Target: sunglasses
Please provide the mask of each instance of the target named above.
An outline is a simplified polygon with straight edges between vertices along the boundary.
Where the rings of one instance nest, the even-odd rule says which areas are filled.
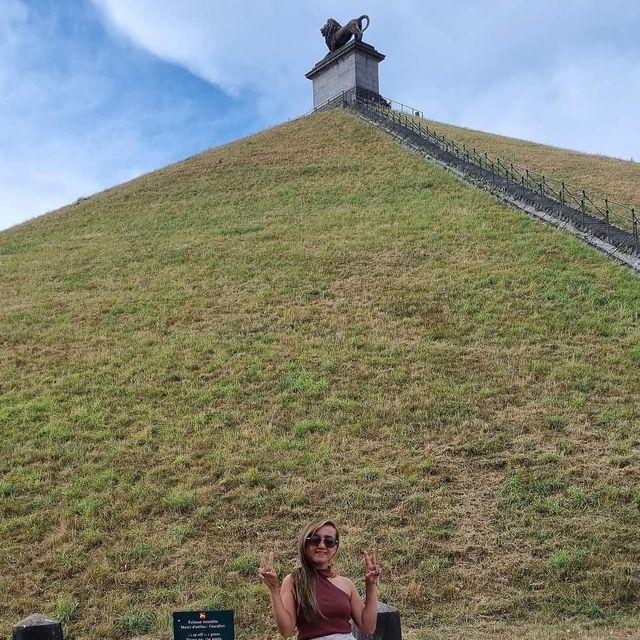
[[[335,537],[331,536],[321,536],[316,534],[308,535],[305,541],[306,543],[313,546],[318,546],[322,540],[326,548],[332,548],[338,545],[338,541]]]

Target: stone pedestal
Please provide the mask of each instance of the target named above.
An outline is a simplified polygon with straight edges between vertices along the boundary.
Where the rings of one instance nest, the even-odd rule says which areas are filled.
[[[12,640],[63,640],[62,629],[60,623],[56,621],[39,614],[34,614],[13,626],[12,633]]]
[[[371,636],[364,634],[352,624],[354,635],[357,640],[402,640],[400,614],[398,609],[385,604],[381,602],[377,602],[377,625],[375,633]]]
[[[352,40],[341,48],[329,54],[319,62],[305,76],[313,82],[313,100],[314,108],[325,106],[334,100],[352,102],[358,97],[370,99],[380,99],[378,73],[378,65],[385,57],[372,46],[356,40]]]

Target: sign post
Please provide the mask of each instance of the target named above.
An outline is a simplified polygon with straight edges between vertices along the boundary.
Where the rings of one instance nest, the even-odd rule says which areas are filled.
[[[174,640],[235,640],[234,631],[234,613],[231,609],[222,611],[205,611],[173,612],[173,621]]]

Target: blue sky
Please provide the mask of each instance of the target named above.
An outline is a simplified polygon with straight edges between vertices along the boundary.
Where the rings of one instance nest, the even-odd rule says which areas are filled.
[[[640,160],[640,4],[635,0],[457,0],[410,0],[353,2],[349,0],[237,0],[234,4],[217,0],[0,0],[0,230],[156,168],[301,114],[311,109],[311,83],[303,76],[327,51],[318,30],[330,15],[342,22],[366,12],[373,19],[364,39],[388,56],[379,68],[382,94],[414,106],[433,119],[590,152]]]

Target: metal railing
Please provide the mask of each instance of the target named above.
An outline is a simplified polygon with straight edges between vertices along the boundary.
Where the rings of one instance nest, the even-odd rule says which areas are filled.
[[[607,197],[594,196],[583,189],[570,185],[563,181],[533,171],[450,139],[435,130],[422,120],[422,112],[406,105],[387,99],[368,100],[358,96],[348,97],[343,95],[342,105],[357,104],[383,117],[392,124],[401,126],[463,162],[478,169],[482,178],[499,186],[505,183],[520,187],[558,204],[561,212],[564,208],[582,215],[582,227],[594,229],[594,219],[603,223],[598,228],[598,232],[616,245],[640,254],[638,231],[639,214],[634,207],[616,202]],[[626,231],[624,242],[620,242],[620,234],[615,231]],[[334,105],[340,101],[340,95],[331,100]]]

